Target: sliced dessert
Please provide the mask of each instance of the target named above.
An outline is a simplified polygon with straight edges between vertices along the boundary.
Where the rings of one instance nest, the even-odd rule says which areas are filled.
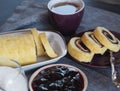
[[[47,54],[50,58],[54,58],[58,56],[57,55],[51,46],[49,42],[45,33],[40,33],[40,38],[44,48]]]
[[[118,52],[120,48],[119,49],[120,44],[119,40],[107,29],[103,27],[97,27],[93,32],[93,33],[98,41],[100,41],[100,43],[110,50],[114,52]]]
[[[91,52],[82,42],[80,38],[81,37],[74,37],[69,41],[68,46],[68,51],[71,56],[81,62],[91,62],[92,59],[94,55],[95,54]]]
[[[102,54],[103,55],[107,49],[107,48],[102,45],[95,37],[93,33],[94,32],[86,32],[82,35],[81,40],[91,51],[92,52],[98,54]]]
[[[39,34],[36,28],[32,28],[34,29],[31,29],[32,35],[33,35],[36,46],[37,56],[41,56],[45,55],[45,52],[41,42],[41,40],[39,36]]]

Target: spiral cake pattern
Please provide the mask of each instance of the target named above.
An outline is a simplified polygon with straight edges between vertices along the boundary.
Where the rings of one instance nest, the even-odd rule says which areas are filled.
[[[102,45],[95,37],[93,33],[94,32],[86,32],[82,35],[81,39],[84,44],[91,50],[91,52],[98,54],[104,54],[107,49],[107,48]]]
[[[120,43],[118,39],[107,29],[103,27],[97,27],[93,32],[94,35],[98,41],[101,41],[99,42],[105,46],[105,47],[114,52],[118,52],[120,49]]]
[[[90,62],[92,59],[94,55],[95,54],[91,52],[82,42],[80,38],[81,37],[74,37],[69,41],[68,46],[68,51],[71,56],[81,62]]]

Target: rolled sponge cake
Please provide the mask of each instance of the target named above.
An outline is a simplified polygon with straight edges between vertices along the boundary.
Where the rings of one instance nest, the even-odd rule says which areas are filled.
[[[31,33],[27,33],[29,34],[25,34],[14,36],[0,36],[0,58],[7,58],[12,59],[17,61],[22,65],[24,65],[34,63],[36,62],[36,54],[35,45],[33,37]]]
[[[34,63],[38,62],[37,61],[37,57],[40,56],[46,56],[46,53],[50,58],[54,58],[58,56],[55,52],[50,44],[46,34],[45,32],[41,33],[40,34],[36,28],[31,28],[31,29],[15,31],[16,32],[7,32],[0,35],[0,59],[4,59],[5,58],[15,60],[22,65],[26,65]]]
[[[94,35],[99,42],[100,40],[100,43],[110,50],[114,52],[118,52],[120,49],[120,43],[118,39],[107,29],[103,27],[97,27],[93,32]]]
[[[82,42],[88,47],[91,51],[92,52],[96,54],[102,54],[103,55],[107,49],[107,48],[102,45],[95,37],[93,33],[94,32],[85,32],[81,37]]]
[[[84,44],[83,46],[83,42],[82,44],[80,37],[75,37],[71,38],[71,39],[68,44],[68,51],[71,56],[77,60],[81,62],[90,62],[92,59],[94,55],[94,53],[92,53],[87,47],[86,48]]]

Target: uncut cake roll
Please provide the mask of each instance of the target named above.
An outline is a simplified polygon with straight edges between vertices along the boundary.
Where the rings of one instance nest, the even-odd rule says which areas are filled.
[[[102,54],[103,55],[107,49],[107,48],[102,45],[95,37],[93,33],[94,32],[86,32],[82,35],[81,40],[91,51],[92,52],[96,54]]]
[[[71,56],[77,60],[81,62],[91,62],[92,59],[94,55],[95,54],[91,52],[81,41],[80,37],[74,37],[69,41],[68,46],[68,51]]]
[[[107,29],[103,27],[97,27],[93,32],[94,35],[98,41],[101,41],[99,42],[105,46],[105,47],[114,52],[118,52],[120,48],[119,49],[120,44],[119,40]]]
[[[27,33],[23,34],[11,36],[11,35],[4,36],[0,36],[0,58],[7,58],[12,59],[18,62],[22,65],[24,65],[31,64],[36,62],[36,57],[37,59],[36,54],[36,49],[33,37],[31,33]]]

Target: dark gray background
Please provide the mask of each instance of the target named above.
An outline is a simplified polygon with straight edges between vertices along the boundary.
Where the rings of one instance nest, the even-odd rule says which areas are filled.
[[[0,27],[6,20],[6,19],[10,17],[14,11],[17,5],[18,5],[23,1],[25,0],[0,0]],[[120,14],[120,5],[118,4],[119,5],[113,4],[111,4],[99,2],[100,1],[102,0],[84,0],[86,5],[95,7],[104,9],[105,10],[111,11],[116,13]],[[38,2],[43,1],[48,1],[46,0],[34,0],[36,1],[40,1]],[[106,0],[103,1],[105,2]],[[115,2],[116,0],[113,1]]]

